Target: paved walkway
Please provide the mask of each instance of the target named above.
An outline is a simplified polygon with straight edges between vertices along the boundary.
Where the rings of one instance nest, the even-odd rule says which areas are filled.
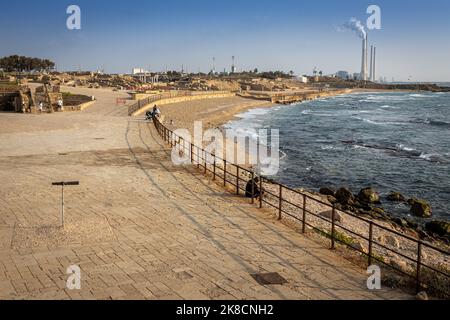
[[[387,290],[367,291],[365,272],[337,255],[277,221],[267,212],[250,205],[245,200],[224,192],[222,188],[204,177],[194,168],[173,166],[169,151],[161,141],[152,125],[127,117],[105,117],[101,114],[73,113],[42,115],[0,114],[0,128],[7,123],[15,124],[12,134],[0,129],[0,299],[36,298],[41,299],[386,299],[410,298],[401,292]],[[57,180],[80,180],[80,187],[66,187],[66,222],[64,230],[60,228],[60,189],[49,185]],[[251,274],[277,272],[288,281],[282,285],[259,285]],[[66,289],[67,267],[77,264],[81,269],[81,290]]]

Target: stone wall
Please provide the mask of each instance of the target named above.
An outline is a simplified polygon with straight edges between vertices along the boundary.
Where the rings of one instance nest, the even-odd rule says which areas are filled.
[[[207,99],[220,98],[224,98],[233,97],[237,95],[235,93],[225,92],[220,92],[222,93],[206,94],[198,94],[190,96],[183,96],[171,98],[161,99],[163,100],[154,101],[145,107],[142,108],[132,114],[134,116],[143,114],[147,111],[151,109],[155,104],[158,105],[163,105],[181,102],[187,101]]]

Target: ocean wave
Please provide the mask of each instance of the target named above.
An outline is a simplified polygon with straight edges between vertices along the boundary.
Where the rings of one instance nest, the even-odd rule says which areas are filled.
[[[410,147],[408,147],[402,144],[397,144],[396,147],[400,150],[406,151],[408,152],[415,151],[415,149]]]
[[[335,150],[339,151],[340,150],[344,150],[344,148],[340,146],[332,145],[323,145],[319,148],[321,148],[321,150]]]
[[[344,143],[352,146],[353,149],[370,149],[383,151],[392,155],[403,157],[412,158],[421,156],[424,153],[416,150],[415,148],[409,147],[402,144],[397,144],[393,146],[389,144],[378,144],[366,143],[359,141],[341,141]]]
[[[395,101],[402,101],[413,100],[414,97],[410,95],[411,96],[406,96],[388,95],[370,95],[365,98],[358,101],[363,102],[376,102]]]
[[[439,163],[449,163],[450,161],[450,159],[447,159],[442,155],[438,153],[423,153],[418,157],[420,158],[430,162]]]
[[[393,110],[397,110],[401,108],[399,107],[397,107],[389,105],[383,105],[379,107],[379,110],[387,110],[385,109]]]
[[[450,127],[450,122],[449,122],[442,120],[438,120],[430,118],[423,119],[419,118],[416,118],[409,121],[411,123],[421,124],[425,124],[435,126]]]
[[[429,97],[427,95],[419,94],[411,94],[408,96],[413,97],[417,97],[422,98]]]
[[[369,119],[356,116],[353,117],[356,119],[370,124],[377,125],[381,125],[384,123],[374,121]]]

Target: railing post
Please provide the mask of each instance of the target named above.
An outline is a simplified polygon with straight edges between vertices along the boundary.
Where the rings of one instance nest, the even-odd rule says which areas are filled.
[[[206,152],[207,151],[203,150],[204,158],[204,173],[206,176],[207,172],[207,157]]]
[[[422,244],[421,240],[418,241],[417,258],[416,277],[416,291],[417,293],[421,291],[420,274],[421,276],[421,264],[422,248]]]
[[[332,209],[332,215],[331,220],[332,218],[331,224],[332,222],[331,239],[331,249],[335,249],[335,213],[336,209],[335,208],[335,204],[333,204]]]
[[[236,166],[237,170],[236,177],[236,194],[239,195],[239,166]]]
[[[263,196],[262,181],[262,177],[260,177],[260,194],[259,207],[262,208],[263,206]]]
[[[280,183],[279,185],[279,213],[278,220],[281,220],[282,218],[282,199],[283,195],[282,193],[283,187]]]
[[[251,190],[252,188],[251,193],[251,203],[254,204],[254,184],[255,186],[254,179],[254,172],[252,172],[251,175]]]
[[[216,157],[214,153],[213,171],[213,179],[215,182],[216,178]]]
[[[372,251],[373,233],[373,223],[374,222],[370,221],[369,230],[369,239],[368,256],[368,266],[371,266],[372,264]]]
[[[306,229],[306,202],[307,198],[305,194],[303,194],[303,209],[302,226],[302,233],[305,233]]]
[[[224,171],[223,181],[224,183],[224,187],[226,187],[226,175],[227,171],[226,166],[226,160],[223,160],[224,167],[223,171]]]
[[[197,148],[197,169],[201,168],[200,167],[200,149],[197,145],[196,150]]]

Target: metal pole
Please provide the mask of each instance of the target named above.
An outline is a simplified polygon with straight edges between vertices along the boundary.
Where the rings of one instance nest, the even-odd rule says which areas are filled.
[[[204,158],[204,173],[206,176],[207,172],[207,157],[206,152],[207,151],[203,150]]]
[[[224,168],[224,175],[223,180],[225,188],[226,186],[226,171],[227,173],[226,166],[226,160],[223,160]]]
[[[369,227],[369,241],[368,258],[368,265],[371,266],[372,264],[372,248],[373,230],[373,223],[371,220]]]
[[[307,199],[305,194],[303,194],[303,210],[302,227],[302,233],[305,233],[306,225],[306,201]]]
[[[332,212],[332,222],[331,239],[331,249],[335,249],[335,206],[333,203]]]
[[[198,170],[200,166],[200,150],[198,146],[197,147],[197,166]]]
[[[213,171],[213,180],[217,179],[216,178],[216,156],[214,155]]]
[[[62,203],[61,218],[62,227],[64,228],[64,223],[65,225],[64,220],[64,182],[62,185]]]
[[[421,288],[420,278],[421,270],[421,265],[422,247],[422,243],[419,239],[418,245],[417,256],[417,260],[416,279],[416,291],[419,292],[420,292]]]
[[[251,190],[252,188],[251,195],[251,203],[254,204],[254,183],[255,185],[254,178],[254,172],[252,172],[251,175]]]
[[[282,218],[282,186],[283,185],[279,184],[279,215],[278,220],[281,220]]]
[[[262,177],[260,177],[260,196],[259,207],[262,208],[263,204],[263,197],[262,182]]]
[[[236,177],[236,194],[239,195],[239,166],[236,166],[237,170]]]

